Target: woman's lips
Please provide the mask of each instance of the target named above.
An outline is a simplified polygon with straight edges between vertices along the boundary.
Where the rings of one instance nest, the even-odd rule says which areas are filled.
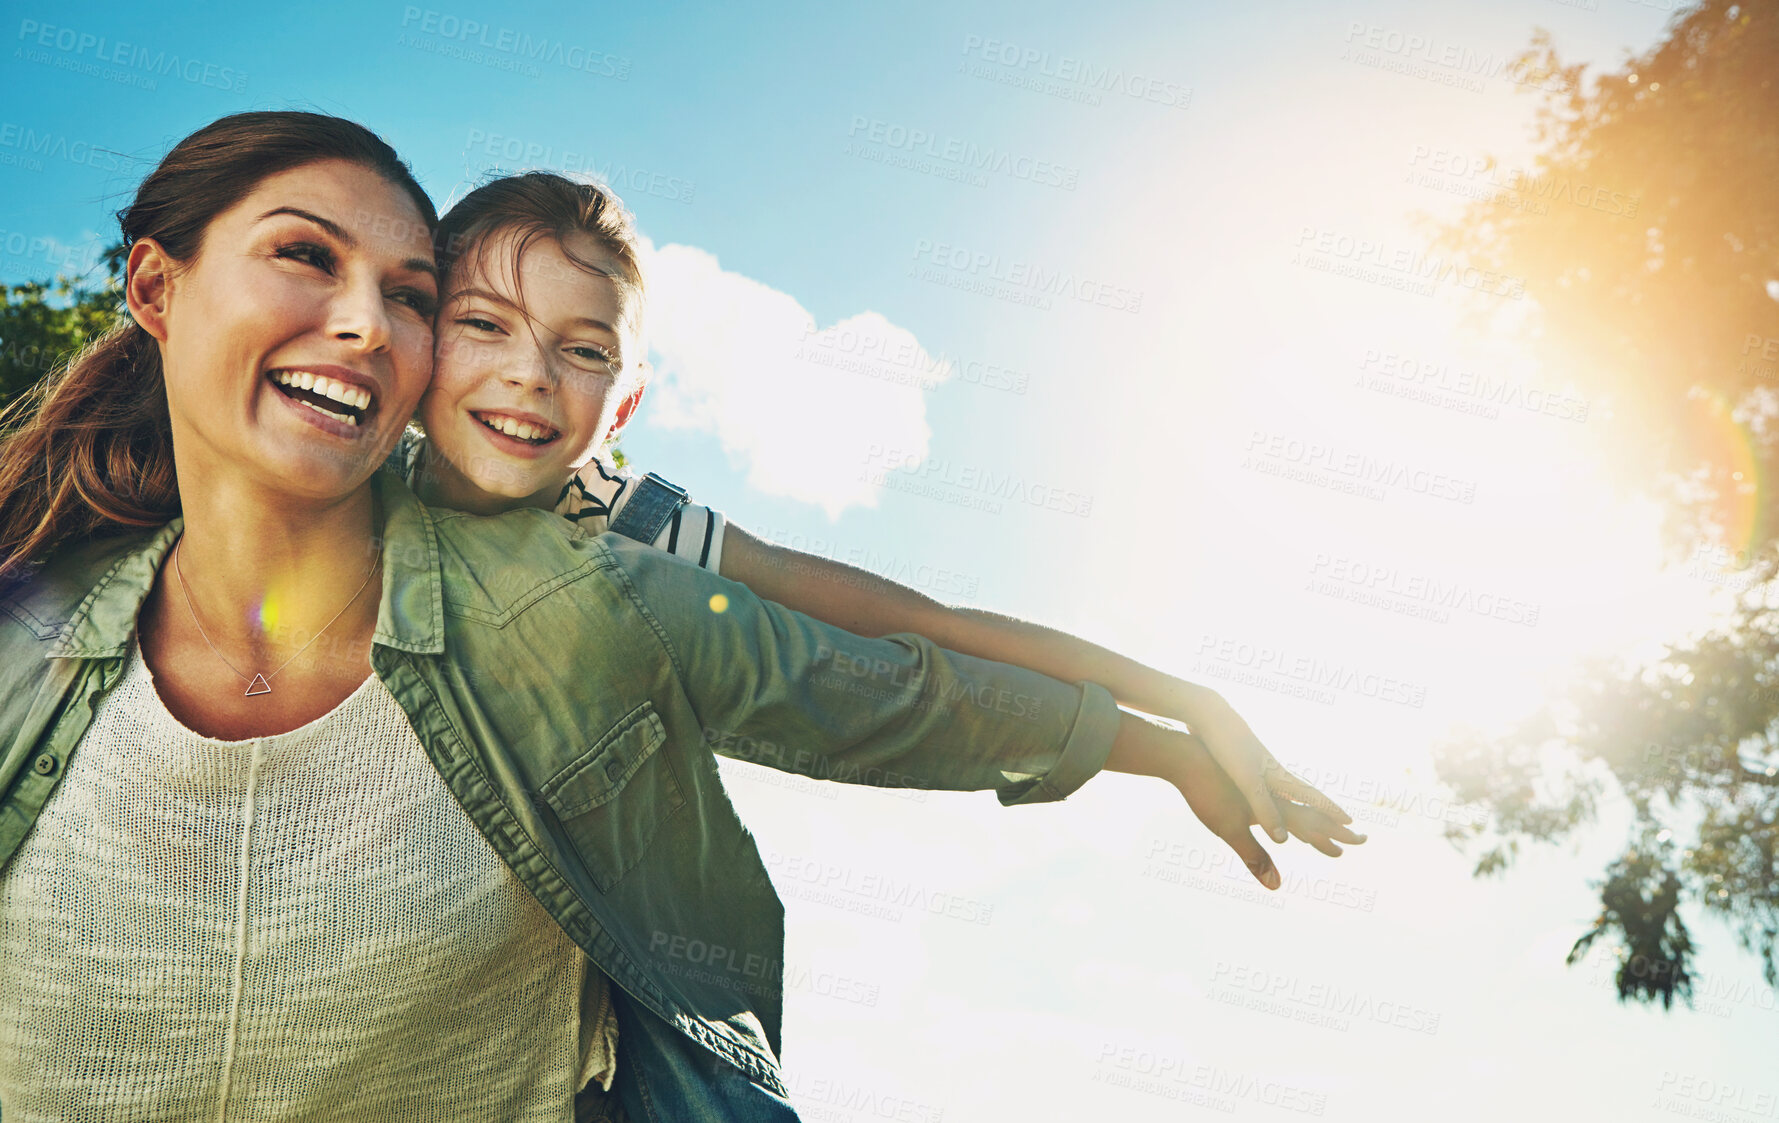
[[[365,423],[375,412],[374,403],[368,416],[359,416],[355,410],[351,415],[343,409],[337,411],[320,406],[309,400],[309,396],[300,397],[292,388],[273,381],[272,385],[277,392],[276,397],[302,420],[321,431],[346,439],[357,439],[374,431],[374,427]]]
[[[301,368],[282,368],[268,372],[267,378],[284,398],[303,407],[317,416],[332,423],[356,429],[370,420],[378,410],[375,395],[367,388],[339,378]]]

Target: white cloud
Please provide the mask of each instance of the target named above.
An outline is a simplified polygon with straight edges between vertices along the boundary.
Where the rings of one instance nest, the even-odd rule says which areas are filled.
[[[866,310],[818,331],[812,315],[793,297],[741,274],[723,270],[714,255],[694,247],[672,244],[645,248],[649,298],[646,322],[655,373],[645,404],[654,425],[711,432],[754,489],[819,505],[831,519],[853,504],[875,508],[878,489],[868,475],[884,466],[886,449],[895,463],[911,464],[925,458],[931,433],[926,418],[925,390],[950,377],[949,364],[928,354],[912,333]]]

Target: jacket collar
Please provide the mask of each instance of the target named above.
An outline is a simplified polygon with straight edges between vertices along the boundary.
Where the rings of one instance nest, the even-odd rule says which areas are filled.
[[[88,589],[78,579],[72,588],[53,571],[60,568],[53,559],[30,582],[38,588],[21,591],[17,603],[35,619],[53,619],[63,614],[55,610],[55,602],[80,598],[45,657],[55,658],[117,658],[127,653],[141,608],[166,557],[183,527],[182,516],[164,525],[114,561]],[[374,642],[413,653],[438,654],[444,651],[442,592],[438,539],[432,516],[393,471],[378,470],[371,482],[382,515],[383,581]],[[76,558],[86,552],[76,547]]]
[[[374,642],[413,653],[441,654],[445,651],[444,638],[442,581],[438,537],[434,518],[394,470],[381,469],[373,475],[373,489],[383,516],[382,535],[384,554],[383,590]]]

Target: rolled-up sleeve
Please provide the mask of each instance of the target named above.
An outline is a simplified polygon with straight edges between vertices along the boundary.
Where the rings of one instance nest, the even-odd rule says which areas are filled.
[[[1118,707],[1109,691],[1096,683],[1085,682],[1077,684],[1082,692],[1081,703],[1060,756],[1046,773],[1036,776],[1006,776],[1011,783],[996,790],[1002,805],[1056,801],[1064,799],[1104,767],[1120,722]]]
[[[1094,683],[1070,684],[1021,668],[947,651],[919,635],[899,634],[876,639],[858,636],[755,596],[747,587],[616,536],[604,535],[630,590],[669,652],[682,688],[703,726],[704,740],[716,753],[819,779],[878,786],[947,790],[994,790],[1003,805],[1063,800],[1104,767],[1119,723],[1119,712],[1108,691]]]

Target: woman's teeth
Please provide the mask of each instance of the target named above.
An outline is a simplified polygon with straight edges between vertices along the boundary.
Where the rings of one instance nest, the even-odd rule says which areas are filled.
[[[281,384],[307,390],[360,410],[369,405],[372,395],[367,391],[324,376],[318,376],[306,371],[277,371],[272,378]]]
[[[303,402],[311,409],[321,414],[350,425],[356,426],[359,420],[353,415],[338,413],[308,402]]]
[[[557,430],[537,426],[505,416],[476,414],[476,418],[485,426],[493,430],[518,439],[538,443],[553,439],[557,434]]]
[[[359,415],[371,404],[372,396],[368,391],[325,376],[319,376],[307,371],[292,371],[280,370],[272,373],[271,377],[274,382],[288,389],[307,392],[301,395],[291,394],[293,399],[324,415],[355,427],[359,422]],[[334,410],[321,405],[317,399],[339,403],[345,410]]]

